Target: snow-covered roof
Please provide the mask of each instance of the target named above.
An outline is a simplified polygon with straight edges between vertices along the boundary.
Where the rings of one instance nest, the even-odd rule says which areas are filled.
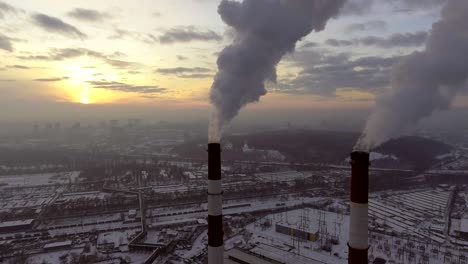
[[[204,219],[197,219],[198,224],[201,225],[206,225],[209,223]]]
[[[119,247],[119,246],[128,244],[128,238],[127,240],[128,235],[128,231],[124,233],[122,232],[114,231],[116,232],[111,232],[103,233],[99,234],[97,242],[98,246],[108,245],[109,244],[113,244],[114,247]]]
[[[461,219],[460,228],[460,232],[468,233],[468,219]]]
[[[72,241],[66,240],[67,241],[55,242],[44,245],[43,249],[48,249],[60,247],[70,246],[72,245]]]
[[[185,171],[187,172],[182,173],[187,176],[191,179],[195,179],[198,178],[194,175],[195,174],[189,171]]]
[[[167,226],[172,225],[184,224],[193,223],[198,223],[198,219],[194,218],[188,218],[184,219],[180,219],[167,221],[153,223],[150,225],[154,228],[155,227]]]
[[[304,225],[302,228],[297,222],[296,224],[292,224],[287,222],[279,222],[275,224],[279,226],[285,227],[296,230],[301,230],[305,232],[311,233],[315,233],[319,231],[318,230],[317,227],[308,225]]]
[[[29,225],[33,223],[34,219],[29,219],[25,220],[9,221],[0,223],[0,228],[11,227],[27,225]]]
[[[260,255],[272,260],[275,260],[281,263],[286,263],[307,264],[319,264],[324,263],[319,261],[303,256],[295,254],[291,252],[285,251],[275,247],[264,244],[261,244],[256,247],[250,250],[252,252],[258,255]]]
[[[244,263],[250,263],[265,264],[269,264],[272,262],[263,259],[254,255],[247,253],[238,249],[234,248],[234,249],[228,251],[226,254],[228,258],[234,258],[243,262]],[[231,263],[238,263],[237,261],[233,262]],[[226,259],[224,262],[227,263]]]

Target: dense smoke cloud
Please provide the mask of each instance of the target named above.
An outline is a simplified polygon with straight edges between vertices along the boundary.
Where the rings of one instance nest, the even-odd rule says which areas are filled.
[[[386,1],[378,0],[347,0],[345,5],[342,10],[341,15],[363,15],[371,13],[374,8],[380,5],[387,5],[391,7],[397,11],[408,11],[425,10],[429,10],[435,7],[441,6],[449,0],[384,0]]]
[[[465,55],[468,49],[468,0],[449,0],[442,10],[440,21],[434,23],[424,51],[414,53],[404,58],[394,69],[391,90],[377,99],[376,108],[368,120],[363,136],[358,144],[357,148],[368,150],[386,141],[411,131],[420,120],[429,116],[436,111],[448,108],[458,92],[464,88],[468,75],[468,61]]]
[[[294,50],[296,42],[313,31],[323,30],[328,20],[337,14],[346,0],[245,0],[241,2],[228,0],[223,0],[218,7],[218,11],[223,21],[233,29],[235,35],[233,43],[225,48],[218,57],[218,72],[215,76],[210,95],[211,101],[215,108],[211,122],[209,136],[211,142],[219,141],[222,128],[237,115],[240,109],[249,103],[258,101],[266,92],[264,82],[267,80],[276,81],[276,66],[285,54]]]

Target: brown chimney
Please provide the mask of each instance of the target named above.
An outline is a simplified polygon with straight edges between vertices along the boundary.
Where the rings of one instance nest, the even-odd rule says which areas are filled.
[[[221,147],[219,143],[209,143],[208,146],[208,264],[218,264],[223,263],[223,256],[224,252],[223,239],[224,234],[223,230],[222,211],[222,192],[221,169]]]
[[[369,176],[369,152],[355,151],[351,153],[351,164],[352,168],[351,185],[350,221],[349,224],[349,238],[348,245],[349,249],[348,260],[349,264],[368,264],[368,196]]]

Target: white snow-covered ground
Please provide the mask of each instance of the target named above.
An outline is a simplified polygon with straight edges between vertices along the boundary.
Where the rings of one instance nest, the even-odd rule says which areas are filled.
[[[73,235],[88,232],[98,231],[102,232],[109,231],[133,229],[141,230],[140,223],[126,223],[118,222],[116,223],[111,223],[91,225],[83,226],[78,224],[75,226],[61,228],[53,229],[49,229],[49,233],[51,236],[64,235],[64,234],[69,235]]]
[[[77,200],[97,199],[101,199],[102,200],[111,196],[111,194],[103,192],[95,191],[91,192],[85,192],[67,193],[63,193],[59,200],[70,202]]]
[[[33,264],[41,264],[45,263],[52,264],[59,264],[60,262],[60,257],[64,255],[71,254],[75,254],[79,255],[82,253],[83,249],[71,249],[69,250],[64,250],[48,252],[29,256],[28,261],[28,263]]]
[[[284,263],[313,263],[312,260],[333,264],[346,264],[348,251],[347,244],[349,231],[348,226],[349,217],[333,213],[310,209],[300,209],[282,213],[269,215],[253,224],[247,226],[247,230],[253,234],[248,242],[250,251],[280,260]],[[378,257],[384,258],[391,263],[424,263],[431,264],[454,263],[468,263],[461,260],[468,255],[468,251],[452,245],[436,243],[428,239],[406,238],[402,236],[392,236],[373,232],[369,232],[369,257],[371,261]],[[320,239],[321,231],[319,237],[319,242],[301,241],[294,239],[289,235],[285,235],[275,231],[275,224],[281,222],[287,222],[300,228],[301,222],[307,222],[310,230],[319,229],[319,219],[324,219],[321,230],[325,230],[329,237],[336,235],[339,239],[339,245],[333,245],[331,253],[320,250],[321,243]],[[270,221],[272,226],[266,227],[261,224],[266,221]],[[294,255],[300,255],[305,258],[300,258]]]
[[[0,185],[5,184],[5,185],[1,187],[33,186],[42,185],[65,184],[70,182],[75,182],[79,176],[81,172],[74,171],[70,172],[49,173],[39,174],[34,174],[16,175],[0,176]]]
[[[125,231],[113,231],[101,233],[98,236],[97,243],[100,244],[113,243],[114,247],[118,247],[128,245],[129,241],[138,234],[137,230],[127,230]]]
[[[40,208],[50,203],[53,199],[54,193],[31,193],[29,194],[21,194],[15,195],[11,197],[5,198],[0,199],[0,208],[4,209],[25,208]]]
[[[153,244],[157,244],[163,242],[160,240],[165,238],[159,234],[161,233],[160,231],[152,230],[148,230],[147,233],[146,238],[144,241],[144,243]]]
[[[194,242],[191,249],[189,250],[177,250],[176,249],[175,254],[183,259],[189,260],[194,257],[204,253],[207,249],[207,230],[206,230],[199,235]]]
[[[117,221],[121,220],[121,214],[119,213],[113,213],[111,214],[87,216],[86,216],[71,218],[63,218],[45,221],[39,228],[53,228],[65,226],[76,225],[80,226],[83,225],[87,225],[100,223],[104,223],[112,221]]]
[[[149,257],[150,253],[148,252],[121,252],[123,253],[99,254],[96,255],[103,261],[96,262],[103,264],[103,263],[110,264],[120,264],[120,258],[129,260],[131,264],[132,263],[143,263]],[[45,264],[43,263],[52,264],[61,264],[60,257],[69,254],[77,254],[78,256],[82,253],[83,249],[73,249],[69,250],[64,250],[44,253],[31,255],[28,259],[28,264]]]
[[[384,154],[377,152],[370,152],[369,160],[372,161],[386,159],[399,160],[397,159],[399,158],[394,155],[390,155]],[[346,163],[349,163],[350,161],[350,157],[347,157],[345,160]]]
[[[266,182],[276,182],[293,181],[297,179],[304,179],[312,176],[312,172],[304,172],[290,171],[286,171],[284,172],[262,173],[256,173],[255,175],[255,179],[259,181]]]
[[[255,223],[248,225],[246,229],[254,235],[252,237],[248,243],[254,246],[251,252],[266,254],[270,257],[278,258],[282,258],[285,263],[313,263],[314,260],[326,263],[347,263],[347,246],[346,242],[348,237],[348,216],[309,208],[305,208],[271,215],[259,220]],[[310,230],[318,231],[320,226],[322,231],[327,230],[329,236],[335,236],[339,238],[341,244],[333,246],[331,253],[319,250],[323,242],[325,244],[325,235],[319,234],[319,240],[316,242],[302,240],[298,243],[298,239],[292,239],[291,236],[279,233],[274,230],[277,223],[288,223],[291,225],[296,225],[297,229],[301,229],[301,224],[307,225]],[[261,224],[265,221],[271,222],[271,226],[266,228]],[[296,257],[297,254],[305,258]],[[324,239],[324,241],[321,241],[321,235]]]
[[[369,200],[369,214],[373,220],[372,226],[386,232],[395,232],[399,234],[409,234],[416,237],[424,239],[426,238],[439,243],[445,242],[447,235],[446,229],[448,224],[448,207],[452,193],[452,189],[437,189],[433,190],[417,190],[410,192],[400,194],[374,198]]]
[[[327,199],[321,197],[304,197],[300,199],[292,199],[284,202],[281,198],[261,199],[254,198],[252,199],[244,199],[242,203],[237,203],[238,206],[228,203],[223,204],[223,215],[229,215],[253,212],[262,210],[282,208],[286,208],[300,205],[304,203],[316,203]],[[206,202],[196,208],[184,209],[176,209],[169,211],[165,208],[163,212],[161,209],[156,209],[150,213],[159,222],[166,221],[170,221],[179,219],[198,218],[206,217],[206,210],[199,210],[207,208]]]
[[[468,189],[465,187],[458,192],[457,199],[454,205],[452,212],[451,224],[450,229],[450,233],[452,237],[451,239],[452,243],[458,244],[458,245],[466,247],[468,250],[468,240],[466,240],[466,236],[461,236],[460,233],[468,233]]]

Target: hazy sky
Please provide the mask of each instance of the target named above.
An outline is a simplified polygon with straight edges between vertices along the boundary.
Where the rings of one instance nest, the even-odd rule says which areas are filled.
[[[5,0],[0,2],[0,121],[5,121],[92,116],[99,118],[118,116],[162,116],[173,113],[189,117],[203,115],[209,107],[208,94],[216,68],[217,53],[232,41],[232,34],[219,18],[216,0],[97,0]],[[292,111],[311,110],[364,109],[372,106],[375,95],[389,86],[392,66],[402,56],[423,48],[432,23],[439,19],[440,1],[395,0],[387,1],[353,0],[343,9],[340,16],[330,21],[323,32],[313,33],[297,45],[295,53],[287,56],[279,65],[277,83],[268,83],[269,94],[246,111]],[[454,104],[462,106],[467,104],[466,97],[459,96]]]

